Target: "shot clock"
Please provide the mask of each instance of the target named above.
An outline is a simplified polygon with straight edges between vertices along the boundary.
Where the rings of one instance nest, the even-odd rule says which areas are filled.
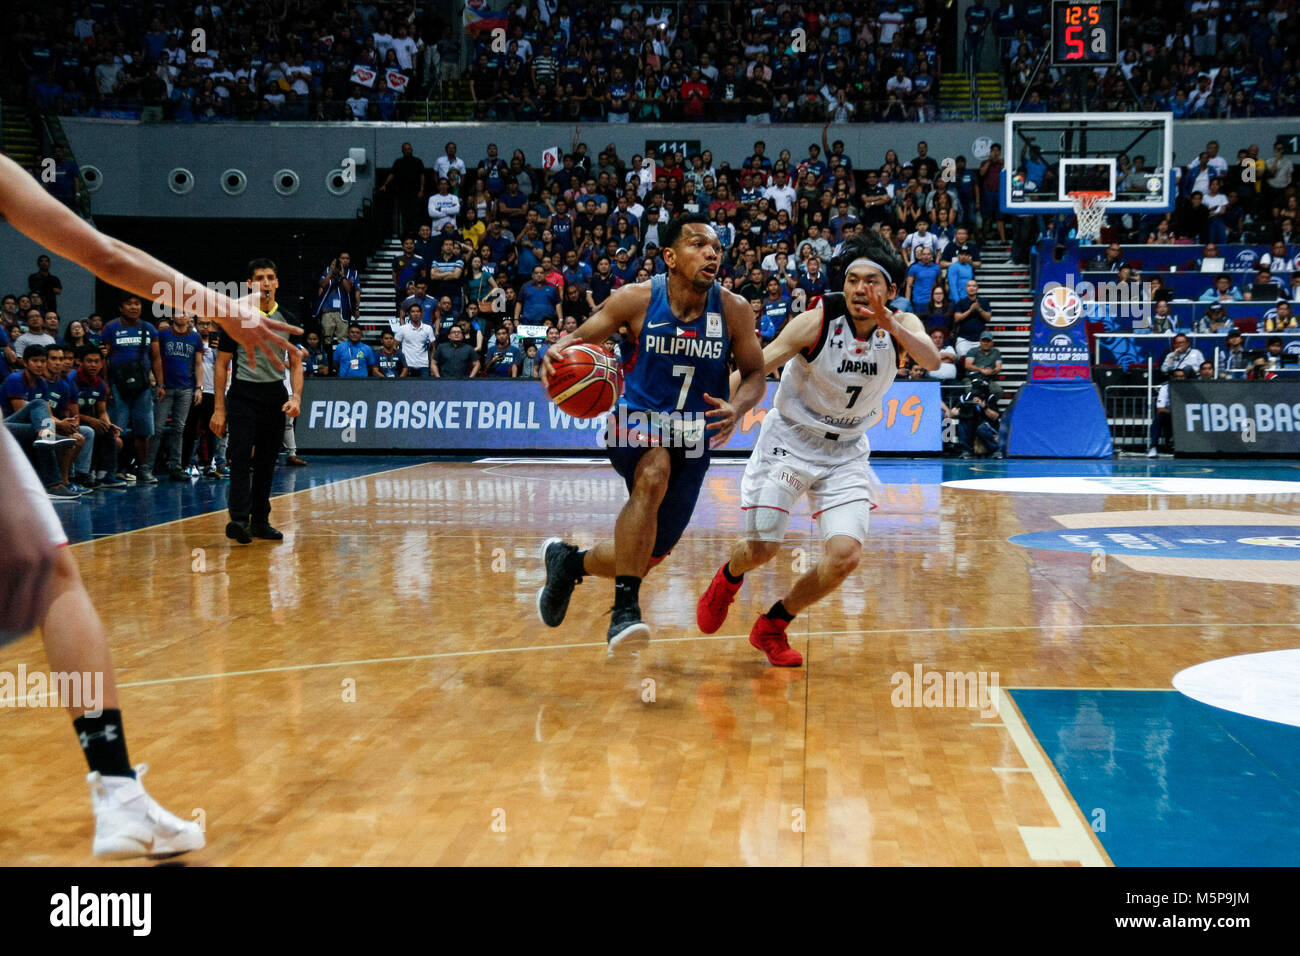
[[[1054,0],[1052,7],[1052,55],[1051,62],[1053,66],[1109,66],[1117,64],[1119,48],[1117,32],[1118,16],[1118,0],[1094,0],[1088,3],[1075,0]]]

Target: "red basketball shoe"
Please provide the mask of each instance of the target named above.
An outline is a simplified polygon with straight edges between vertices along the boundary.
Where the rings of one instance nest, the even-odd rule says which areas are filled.
[[[720,629],[727,617],[728,610],[740,588],[740,583],[734,584],[729,583],[723,573],[724,564],[715,574],[708,588],[700,598],[697,604],[697,625],[703,634],[712,634]]]
[[[759,615],[748,639],[752,645],[765,653],[773,666],[786,667],[796,667],[801,665],[803,661],[802,655],[790,647],[785,633],[788,622],[774,620],[765,615]]]

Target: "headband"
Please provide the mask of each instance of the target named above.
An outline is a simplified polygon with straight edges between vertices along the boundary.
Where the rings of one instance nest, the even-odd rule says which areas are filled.
[[[888,282],[892,282],[889,271],[882,265],[865,257],[861,257],[854,260],[845,268],[844,272],[845,276],[854,268],[860,265],[867,265],[879,271],[882,276]]]

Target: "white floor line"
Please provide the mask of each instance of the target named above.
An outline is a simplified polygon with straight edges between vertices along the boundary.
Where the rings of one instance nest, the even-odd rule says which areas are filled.
[[[1106,866],[1107,862],[1094,841],[1092,833],[1075,811],[1075,805],[1059,782],[1004,689],[998,687],[998,711],[1005,722],[1009,734],[1050,808],[1057,822],[1056,827],[1018,827],[1019,831],[1032,860],[1046,862],[1077,862],[1085,866]]]

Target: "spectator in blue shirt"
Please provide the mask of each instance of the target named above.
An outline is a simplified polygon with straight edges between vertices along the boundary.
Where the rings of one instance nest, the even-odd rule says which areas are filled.
[[[361,341],[363,330],[359,324],[353,322],[348,329],[348,341],[337,344],[332,358],[339,378],[365,378],[370,376],[371,370],[377,367],[377,361],[371,347]]]
[[[495,342],[488,350],[487,358],[483,365],[483,375],[488,376],[518,378],[523,359],[523,352],[510,342],[510,331],[505,327],[497,329]]]
[[[1230,276],[1224,273],[1215,276],[1214,285],[1205,291],[1198,297],[1198,301],[1218,301],[1223,302],[1244,300],[1240,290],[1233,284]]]
[[[576,250],[568,249],[565,253],[565,262],[562,274],[566,285],[576,285],[585,289],[592,275],[592,269],[589,264],[579,260]]]
[[[517,324],[540,325],[548,318],[557,322],[561,321],[560,296],[554,285],[546,282],[543,269],[540,265],[533,268],[531,282],[525,284],[520,289],[514,317]]]
[[[108,378],[113,394],[109,417],[124,433],[131,432],[140,481],[144,483],[156,483],[148,453],[149,440],[154,432],[154,396],[151,392],[152,382],[153,357],[158,354],[157,333],[154,325],[142,319],[142,303],[138,296],[128,295],[122,299],[119,316],[103,328],[102,340],[108,347]]]
[[[933,261],[933,256],[928,246],[918,246],[916,252],[916,261],[908,268],[905,294],[911,302],[913,312],[922,315],[927,312],[931,291],[935,283],[940,280],[942,268]]]
[[[189,316],[181,312],[173,318],[171,326],[159,332],[153,362],[156,384],[154,418],[158,426],[150,440],[147,461],[151,471],[161,440],[164,427],[168,430],[167,466],[170,480],[176,482],[187,481],[188,477],[182,469],[181,448],[183,433],[191,406],[202,400],[201,389],[204,341],[191,324]]]

